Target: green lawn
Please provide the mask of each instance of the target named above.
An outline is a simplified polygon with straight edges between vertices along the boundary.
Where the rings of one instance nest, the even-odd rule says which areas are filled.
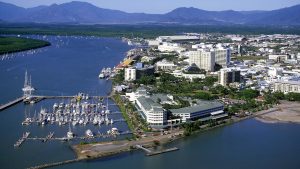
[[[40,47],[49,46],[50,44],[49,42],[40,40],[30,39],[26,38],[10,37],[1,37],[0,35],[0,54],[16,52],[21,51],[38,48]]]

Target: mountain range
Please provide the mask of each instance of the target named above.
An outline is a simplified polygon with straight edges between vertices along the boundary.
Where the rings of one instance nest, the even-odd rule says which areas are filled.
[[[269,11],[235,11],[231,10],[221,11],[207,11],[191,7],[189,8],[185,7],[177,8],[170,12],[163,14],[128,13],[123,11],[100,8],[89,3],[76,1],[65,3],[59,5],[55,4],[48,6],[41,6],[30,8],[24,8],[8,3],[0,2],[0,22],[21,23],[37,23],[76,24],[167,24],[177,24],[200,25],[217,25],[222,24],[226,25],[231,24],[256,25],[300,25],[300,5]]]

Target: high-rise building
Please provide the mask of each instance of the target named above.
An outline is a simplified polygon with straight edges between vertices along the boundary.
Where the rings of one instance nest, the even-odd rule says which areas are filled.
[[[125,75],[124,78],[125,76],[125,81],[132,81],[136,80],[136,68],[130,67],[132,68],[125,68]]]
[[[154,67],[155,66],[147,66],[145,67],[135,67],[125,68],[124,77],[125,81],[132,81],[137,80],[144,76],[149,76],[154,75],[155,70]]]
[[[227,86],[232,83],[239,82],[241,82],[241,78],[240,71],[238,70],[227,68],[225,68],[220,70],[218,80],[219,78],[219,83],[223,86]]]
[[[220,65],[224,68],[225,68],[229,65],[231,56],[231,52],[229,48],[218,47],[220,48],[216,48],[214,49],[215,53],[215,62]]]
[[[215,52],[210,50],[200,50],[196,51],[190,51],[189,54],[189,63],[190,65],[195,64],[201,69],[203,69],[207,71],[213,72],[214,71],[215,61]]]

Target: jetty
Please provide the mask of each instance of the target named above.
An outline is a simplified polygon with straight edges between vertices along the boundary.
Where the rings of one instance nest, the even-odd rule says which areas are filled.
[[[23,101],[25,98],[23,95],[22,97],[20,97],[3,105],[0,106],[0,111],[1,111],[10,107],[18,103]]]
[[[54,132],[51,132],[46,136],[47,137],[42,140],[43,142],[47,142],[48,140],[53,138],[54,134]]]
[[[30,134],[30,132],[27,132],[23,134],[23,135],[14,145],[15,148],[20,147],[23,142],[27,139]]]
[[[179,148],[175,147],[171,148],[158,151],[151,152],[146,154],[147,156],[151,156],[158,155],[164,153],[175,151],[179,150]]]
[[[70,99],[78,97],[78,96],[47,96],[35,95],[31,95],[30,98],[30,101],[25,100],[29,98],[25,96],[23,96],[18,98],[7,103],[0,106],[0,111],[2,111],[10,107],[23,101],[26,103],[30,103],[31,100],[32,101],[34,102],[32,103],[36,103],[42,100],[47,99]],[[91,98],[95,99],[110,98],[110,96],[88,96]],[[116,105],[114,104],[108,104],[111,105]]]
[[[175,147],[167,149],[165,149],[157,151],[151,151],[151,150],[146,148],[141,145],[136,145],[135,147],[137,148],[145,151],[147,156],[151,156],[158,155],[164,153],[175,151],[179,150],[179,148]]]

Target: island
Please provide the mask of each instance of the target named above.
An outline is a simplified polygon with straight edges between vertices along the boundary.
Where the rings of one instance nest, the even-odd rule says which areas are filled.
[[[52,45],[49,42],[41,40],[25,38],[21,37],[6,37],[0,36],[0,55],[10,53],[23,51],[33,49]]]

